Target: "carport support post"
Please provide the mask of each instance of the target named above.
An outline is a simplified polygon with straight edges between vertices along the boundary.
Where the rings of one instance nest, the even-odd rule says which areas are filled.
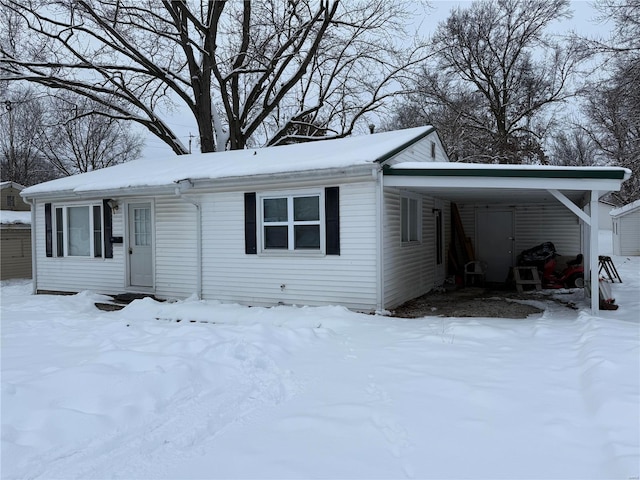
[[[599,257],[598,249],[599,227],[598,216],[599,204],[599,192],[595,190],[591,190],[590,206],[589,245],[590,249],[589,256],[590,283],[591,293],[591,313],[596,315],[599,310],[599,294],[598,255]]]

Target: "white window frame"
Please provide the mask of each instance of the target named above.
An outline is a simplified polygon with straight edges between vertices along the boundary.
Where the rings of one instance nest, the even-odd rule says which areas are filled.
[[[422,244],[422,198],[418,195],[403,193],[400,200],[400,236],[401,244],[403,245]],[[404,206],[406,203],[409,216],[405,224],[405,210]],[[413,227],[415,227],[415,239],[412,235]],[[411,211],[411,204],[415,205],[415,210]],[[415,215],[411,215],[413,211]]]
[[[53,256],[59,258],[90,259],[104,259],[105,252],[104,235],[104,217],[103,206],[101,202],[95,202],[91,203],[65,204],[56,204],[52,205],[52,214]],[[77,208],[79,207],[85,207],[89,209],[89,255],[72,255],[69,251],[69,230],[68,212],[69,208]],[[62,252],[60,252],[58,242],[58,209],[62,209]],[[95,233],[96,219],[100,227],[100,255],[95,257]],[[94,207],[99,207],[99,217],[97,220],[94,214]]]
[[[270,192],[266,192],[257,194],[257,217],[259,226],[258,231],[259,253],[267,255],[324,255],[326,251],[325,214],[325,209],[324,190],[313,190]],[[293,199],[301,197],[318,197],[319,207],[319,219],[311,221],[295,221],[293,213]],[[308,248],[300,249],[295,249],[295,227],[299,225],[319,225],[319,248],[315,249]],[[271,199],[287,198],[287,222],[265,222],[264,217],[264,200]],[[288,244],[288,248],[284,249],[266,248],[264,231],[266,226],[287,226]]]

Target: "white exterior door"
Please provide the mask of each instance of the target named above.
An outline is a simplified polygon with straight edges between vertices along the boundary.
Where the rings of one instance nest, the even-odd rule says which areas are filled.
[[[131,286],[149,287],[153,286],[152,224],[151,217],[151,205],[148,203],[137,203],[128,205],[128,227],[129,235],[128,242],[129,282]]]
[[[486,281],[493,282],[505,282],[509,274],[509,270],[514,264],[514,210],[503,210],[477,209],[476,214],[476,240],[477,247],[476,258],[487,263]]]

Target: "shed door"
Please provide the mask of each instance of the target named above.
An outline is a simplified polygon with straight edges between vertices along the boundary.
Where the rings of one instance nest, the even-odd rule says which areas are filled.
[[[487,264],[486,280],[490,282],[505,282],[508,277],[510,269],[514,264],[514,213],[512,209],[502,210],[478,209],[476,213],[476,240],[477,248],[476,257]]]
[[[140,204],[130,204],[128,209],[129,215],[129,247],[128,251],[130,282],[131,286],[153,287],[152,239],[151,205],[147,203]]]

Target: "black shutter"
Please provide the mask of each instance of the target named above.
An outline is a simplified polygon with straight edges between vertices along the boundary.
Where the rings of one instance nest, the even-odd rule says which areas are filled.
[[[340,232],[339,209],[339,187],[327,187],[325,190],[325,219],[326,223],[325,227],[326,237],[326,255],[340,255]]]
[[[254,192],[244,193],[245,221],[245,254],[257,254],[257,234],[256,230],[257,226],[256,217],[256,193]]]
[[[51,203],[45,203],[45,239],[46,257],[53,257],[52,230],[52,207]]]
[[[104,198],[103,203],[104,231],[103,233],[104,237],[104,258],[113,258],[112,228],[112,212],[111,208],[108,204],[109,200]]]

